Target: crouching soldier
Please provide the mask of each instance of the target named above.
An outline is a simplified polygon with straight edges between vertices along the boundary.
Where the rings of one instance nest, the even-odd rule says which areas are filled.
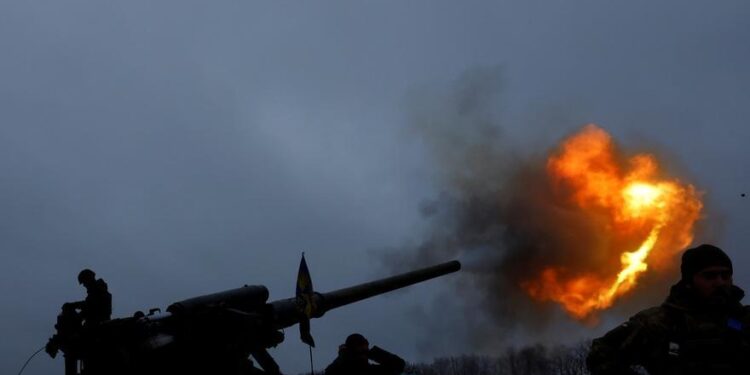
[[[399,357],[376,346],[370,347],[366,338],[360,334],[356,333],[347,337],[345,343],[339,347],[339,356],[325,369],[325,375],[397,375],[401,373],[405,366],[405,361]]]

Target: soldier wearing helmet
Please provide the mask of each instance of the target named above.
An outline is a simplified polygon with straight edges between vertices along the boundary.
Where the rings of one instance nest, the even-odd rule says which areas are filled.
[[[368,375],[396,375],[401,374],[405,366],[404,360],[399,357],[376,346],[370,347],[366,338],[362,334],[355,333],[348,336],[344,344],[339,347],[339,356],[325,369],[325,375],[347,375],[351,374]],[[376,362],[373,365],[370,361]]]
[[[108,291],[108,285],[101,279],[96,279],[95,273],[89,269],[83,269],[78,276],[78,282],[86,288],[87,293],[86,300],[71,303],[73,307],[81,310],[81,316],[84,321],[84,325],[89,326],[97,324],[110,319],[112,310],[112,300],[111,295]]]
[[[666,300],[662,305],[642,311],[601,337],[593,341],[587,364],[592,375],[627,374],[638,374],[632,366],[642,366],[652,375],[671,374],[750,374],[750,307],[739,303],[744,296],[743,290],[732,284],[733,269],[731,260],[722,250],[714,246],[705,244],[687,250],[682,254],[681,280],[672,287]]]

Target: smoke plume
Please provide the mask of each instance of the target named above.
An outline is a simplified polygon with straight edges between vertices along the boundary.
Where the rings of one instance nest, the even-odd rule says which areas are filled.
[[[521,286],[551,264],[560,265],[569,270],[602,270],[616,273],[620,257],[590,251],[601,248],[606,240],[608,220],[592,220],[592,214],[562,203],[547,173],[547,156],[554,148],[535,150],[521,149],[504,133],[498,109],[502,107],[502,76],[500,68],[482,68],[467,72],[447,88],[426,88],[411,94],[408,104],[409,121],[438,165],[439,196],[423,204],[421,210],[429,226],[420,243],[389,252],[384,259],[395,269],[459,258],[465,266],[455,281],[455,290],[437,298],[431,311],[414,311],[414,320],[424,325],[431,336],[420,345],[426,351],[439,351],[461,339],[476,351],[494,350],[521,337],[528,341],[545,340],[578,331],[576,339],[580,338],[580,328],[595,325],[596,315],[583,322],[576,322],[564,313],[557,303],[534,301]],[[616,307],[628,313],[663,294],[675,272],[668,265],[659,273],[646,275],[632,293],[626,294]],[[618,163],[626,163],[625,155],[615,154]]]

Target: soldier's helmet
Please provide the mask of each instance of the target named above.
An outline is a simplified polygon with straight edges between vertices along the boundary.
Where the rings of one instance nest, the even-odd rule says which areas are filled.
[[[368,340],[362,335],[358,333],[354,333],[350,335],[349,335],[345,341],[345,345],[350,348],[362,347],[363,346],[367,347],[369,344]]]
[[[87,282],[95,281],[95,274],[92,270],[88,269],[83,269],[85,270],[80,271],[78,275],[78,280],[79,284],[83,284]]]

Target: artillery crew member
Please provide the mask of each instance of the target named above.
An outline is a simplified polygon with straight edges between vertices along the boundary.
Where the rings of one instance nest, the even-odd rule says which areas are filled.
[[[743,290],[733,285],[732,277],[733,269],[730,258],[718,247],[704,244],[687,250],[682,255],[681,280],[671,288],[670,294],[662,305],[642,311],[600,338],[594,340],[586,363],[592,375],[637,374],[631,366],[642,366],[652,375],[671,374],[750,374],[750,306],[744,306],[739,302],[744,296]]]
[[[66,303],[62,306],[62,312],[58,317],[56,326],[57,332],[48,342],[45,348],[47,353],[54,358],[59,350],[62,350],[65,356],[65,375],[79,375],[78,364],[82,360],[82,374],[103,374],[99,361],[91,353],[97,349],[91,342],[93,329],[100,323],[111,319],[111,295],[108,291],[107,284],[101,279],[96,279],[95,273],[88,269],[83,269],[78,276],[78,280],[87,290],[86,300],[76,302]]]
[[[401,374],[405,366],[405,361],[399,357],[376,346],[370,348],[369,343],[365,337],[357,333],[355,333],[347,337],[344,344],[339,347],[339,356],[325,369],[325,375],[396,375]],[[372,365],[370,361],[376,362]]]
[[[104,321],[110,320],[112,309],[112,299],[111,295],[108,291],[108,285],[101,279],[96,279],[95,273],[89,269],[83,269],[78,276],[78,282],[86,288],[87,294],[86,299],[82,301],[72,303],[73,307],[81,310],[81,316],[84,321],[84,325],[89,326],[100,323]]]

